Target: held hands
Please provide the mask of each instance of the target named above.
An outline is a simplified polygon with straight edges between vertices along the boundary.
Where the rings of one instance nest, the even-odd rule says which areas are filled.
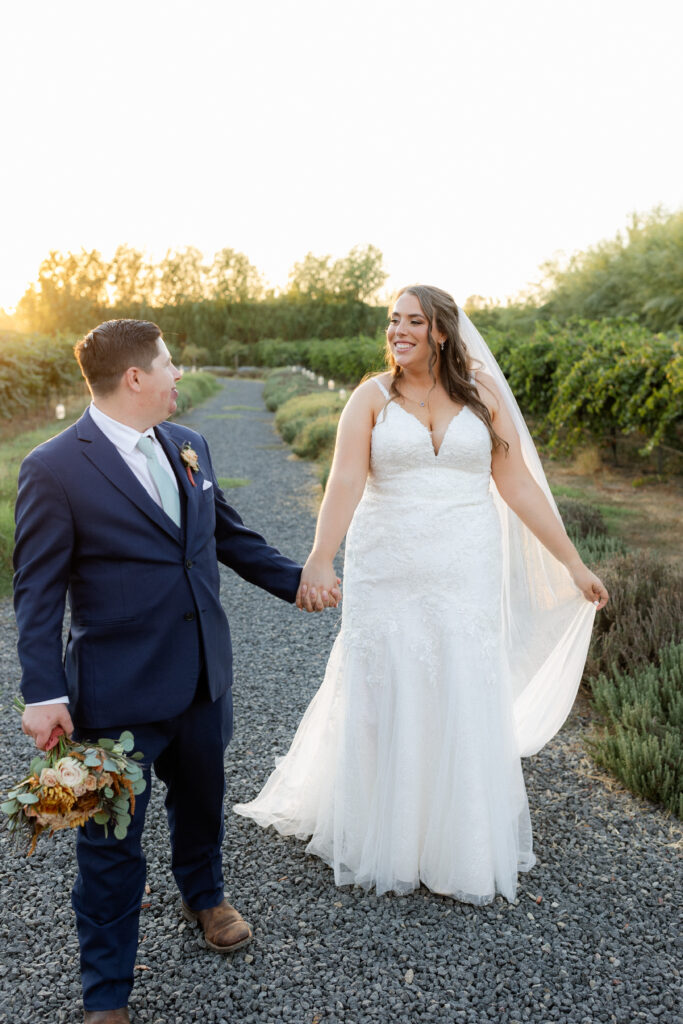
[[[46,705],[26,706],[22,716],[22,728],[23,732],[34,739],[37,749],[48,750],[56,744],[56,736],[51,735],[57,730],[58,734],[62,731],[70,738],[74,727],[66,702]]]
[[[340,580],[336,575],[331,561],[311,554],[305,564],[302,573],[299,587],[296,597],[296,604],[299,609],[311,612],[321,611],[327,607],[337,607],[341,599]]]
[[[602,609],[607,603],[609,599],[609,593],[600,579],[586,567],[582,562],[577,565],[570,566],[569,570],[576,586],[580,589],[587,600],[594,604],[597,610]]]

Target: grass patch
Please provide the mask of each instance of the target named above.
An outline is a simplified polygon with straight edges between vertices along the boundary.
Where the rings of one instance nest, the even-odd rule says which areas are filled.
[[[221,490],[228,490],[232,488],[237,488],[249,485],[252,482],[247,478],[234,478],[218,477],[217,479]]]

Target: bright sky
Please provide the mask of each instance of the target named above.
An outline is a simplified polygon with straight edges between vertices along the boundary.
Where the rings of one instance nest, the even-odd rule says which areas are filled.
[[[340,257],[356,244],[374,243],[383,251],[392,286],[418,281],[446,287],[461,302],[472,293],[504,297],[539,279],[538,265],[553,254],[584,248],[624,227],[630,212],[683,206],[682,68],[683,6],[678,0],[281,0],[120,0],[115,5],[83,0],[5,4],[0,24],[3,41],[0,68],[0,306],[13,306],[50,249],[97,248],[108,258],[123,241],[160,258],[168,248],[195,245],[209,256],[225,245],[242,251],[278,286],[286,284],[288,269],[308,251]]]

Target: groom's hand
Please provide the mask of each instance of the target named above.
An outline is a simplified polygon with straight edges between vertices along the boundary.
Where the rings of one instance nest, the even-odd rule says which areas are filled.
[[[26,706],[22,716],[22,731],[33,738],[38,749],[46,750],[50,737],[55,728],[61,728],[68,738],[73,731],[74,726],[66,703]]]
[[[303,568],[299,587],[296,597],[296,604],[298,608],[309,612],[320,611],[327,607],[337,607],[341,598],[340,581],[335,572],[331,560],[312,552]]]
[[[296,600],[297,607],[308,612],[318,612],[330,607],[336,608],[341,600],[340,579],[336,576],[336,585],[328,589],[321,585],[317,586],[304,583],[300,585]]]

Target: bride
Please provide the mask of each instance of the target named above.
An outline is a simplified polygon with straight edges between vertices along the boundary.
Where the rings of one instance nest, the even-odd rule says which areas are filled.
[[[321,687],[307,709],[290,748],[255,799],[234,810],[284,834],[310,839],[306,848],[334,868],[335,882],[406,893],[421,885],[470,903],[484,904],[498,894],[515,899],[518,872],[533,867],[532,833],[520,757],[534,753],[556,733],[571,708],[584,664],[594,613],[609,600],[604,584],[584,565],[564,530],[528,431],[498,366],[473,325],[446,292],[430,286],[404,288],[393,306],[387,331],[388,372],[366,380],[354,391],[341,416],[332,468],[318,520],[314,546],[304,568],[296,604],[309,609],[326,601],[337,580],[332,561],[347,531],[342,622]]]

